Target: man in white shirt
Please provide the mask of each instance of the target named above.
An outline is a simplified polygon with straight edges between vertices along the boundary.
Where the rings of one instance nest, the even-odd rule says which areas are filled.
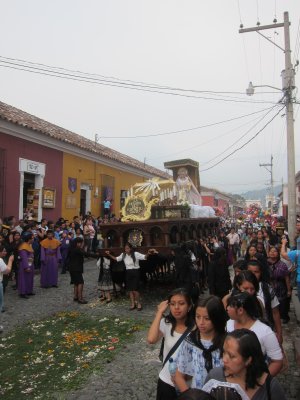
[[[227,237],[229,241],[229,248],[231,249],[233,258],[233,263],[236,261],[238,250],[239,252],[240,238],[238,234],[239,233],[236,233],[234,228],[231,228],[230,232],[227,236]]]

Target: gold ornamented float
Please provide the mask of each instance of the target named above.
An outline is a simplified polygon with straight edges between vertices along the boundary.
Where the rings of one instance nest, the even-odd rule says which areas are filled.
[[[201,206],[201,197],[198,190],[197,175],[192,160],[180,160],[169,169],[173,169],[173,178],[167,179],[153,178],[145,182],[135,184],[128,190],[126,200],[121,212],[121,222],[117,223],[104,224],[101,228],[104,239],[104,247],[112,249],[118,255],[121,251],[127,240],[144,253],[150,248],[154,248],[163,253],[169,253],[171,247],[183,242],[194,240],[204,235],[213,234],[218,230],[219,220],[211,207]],[[195,178],[193,182],[189,175]]]
[[[150,219],[152,215],[152,207],[155,205],[169,205],[169,206],[177,204],[176,190],[175,183],[172,179],[166,180],[162,180],[158,178],[154,178],[143,183],[138,183],[132,186],[129,191],[128,196],[122,209],[122,222],[133,221],[144,221]]]

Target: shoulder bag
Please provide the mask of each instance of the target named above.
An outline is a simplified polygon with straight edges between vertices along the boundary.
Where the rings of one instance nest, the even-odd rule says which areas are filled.
[[[189,328],[187,328],[177,341],[170,350],[163,362],[163,368],[165,365],[178,348],[183,341],[191,331],[191,329]],[[164,343],[164,339],[163,337],[162,341],[159,358],[161,359],[163,354]]]

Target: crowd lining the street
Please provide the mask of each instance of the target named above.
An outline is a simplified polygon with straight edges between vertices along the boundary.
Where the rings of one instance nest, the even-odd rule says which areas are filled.
[[[161,350],[163,365],[157,385],[157,400],[200,398],[225,398],[240,399],[286,399],[276,377],[285,366],[285,357],[282,347],[282,324],[289,323],[289,308],[292,290],[296,287],[300,300],[300,250],[288,248],[289,240],[286,232],[279,232],[268,226],[254,228],[250,225],[240,227],[223,224],[217,235],[204,237],[180,245],[170,250],[170,257],[162,258],[165,262],[155,265],[159,253],[151,248],[146,255],[134,250],[130,243],[126,243],[121,254],[116,255],[103,248],[103,239],[100,226],[109,218],[107,214],[104,221],[87,214],[86,218],[75,217],[71,222],[61,218],[54,223],[43,219],[39,223],[28,217],[20,221],[13,217],[4,218],[0,223],[0,310],[3,311],[4,292],[10,280],[22,299],[27,300],[34,294],[34,274],[39,270],[41,287],[46,289],[52,287],[56,288],[59,284],[58,273],[70,273],[71,282],[74,286],[74,300],[81,304],[86,304],[83,294],[83,266],[85,257],[95,257],[99,271],[98,281],[102,301],[110,303],[117,292],[126,290],[129,294],[130,310],[143,310],[140,289],[141,272],[140,263],[152,259],[153,272],[156,277],[160,274],[172,274],[175,289],[166,300],[158,305],[157,312],[148,333],[148,342],[153,344],[164,338],[164,345]],[[114,279],[117,264],[123,264],[121,280]],[[233,265],[234,278],[232,283],[229,271],[229,265]],[[300,223],[297,221],[297,234],[300,235]],[[175,371],[171,373],[171,363],[175,363]],[[209,295],[203,295],[208,289]]]

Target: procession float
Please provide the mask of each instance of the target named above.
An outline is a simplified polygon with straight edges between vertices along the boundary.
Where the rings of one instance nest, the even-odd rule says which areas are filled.
[[[129,242],[141,252],[145,252],[150,248],[154,248],[163,254],[169,253],[171,248],[183,242],[188,242],[200,237],[215,233],[219,225],[219,219],[211,207],[201,205],[200,187],[198,167],[198,163],[191,160],[179,160],[165,163],[165,167],[173,171],[173,176],[168,179],[153,178],[145,182],[135,184],[128,189],[126,200],[121,212],[121,222],[105,224],[101,227],[104,240],[104,248],[109,249],[117,254],[121,252],[125,243]]]

